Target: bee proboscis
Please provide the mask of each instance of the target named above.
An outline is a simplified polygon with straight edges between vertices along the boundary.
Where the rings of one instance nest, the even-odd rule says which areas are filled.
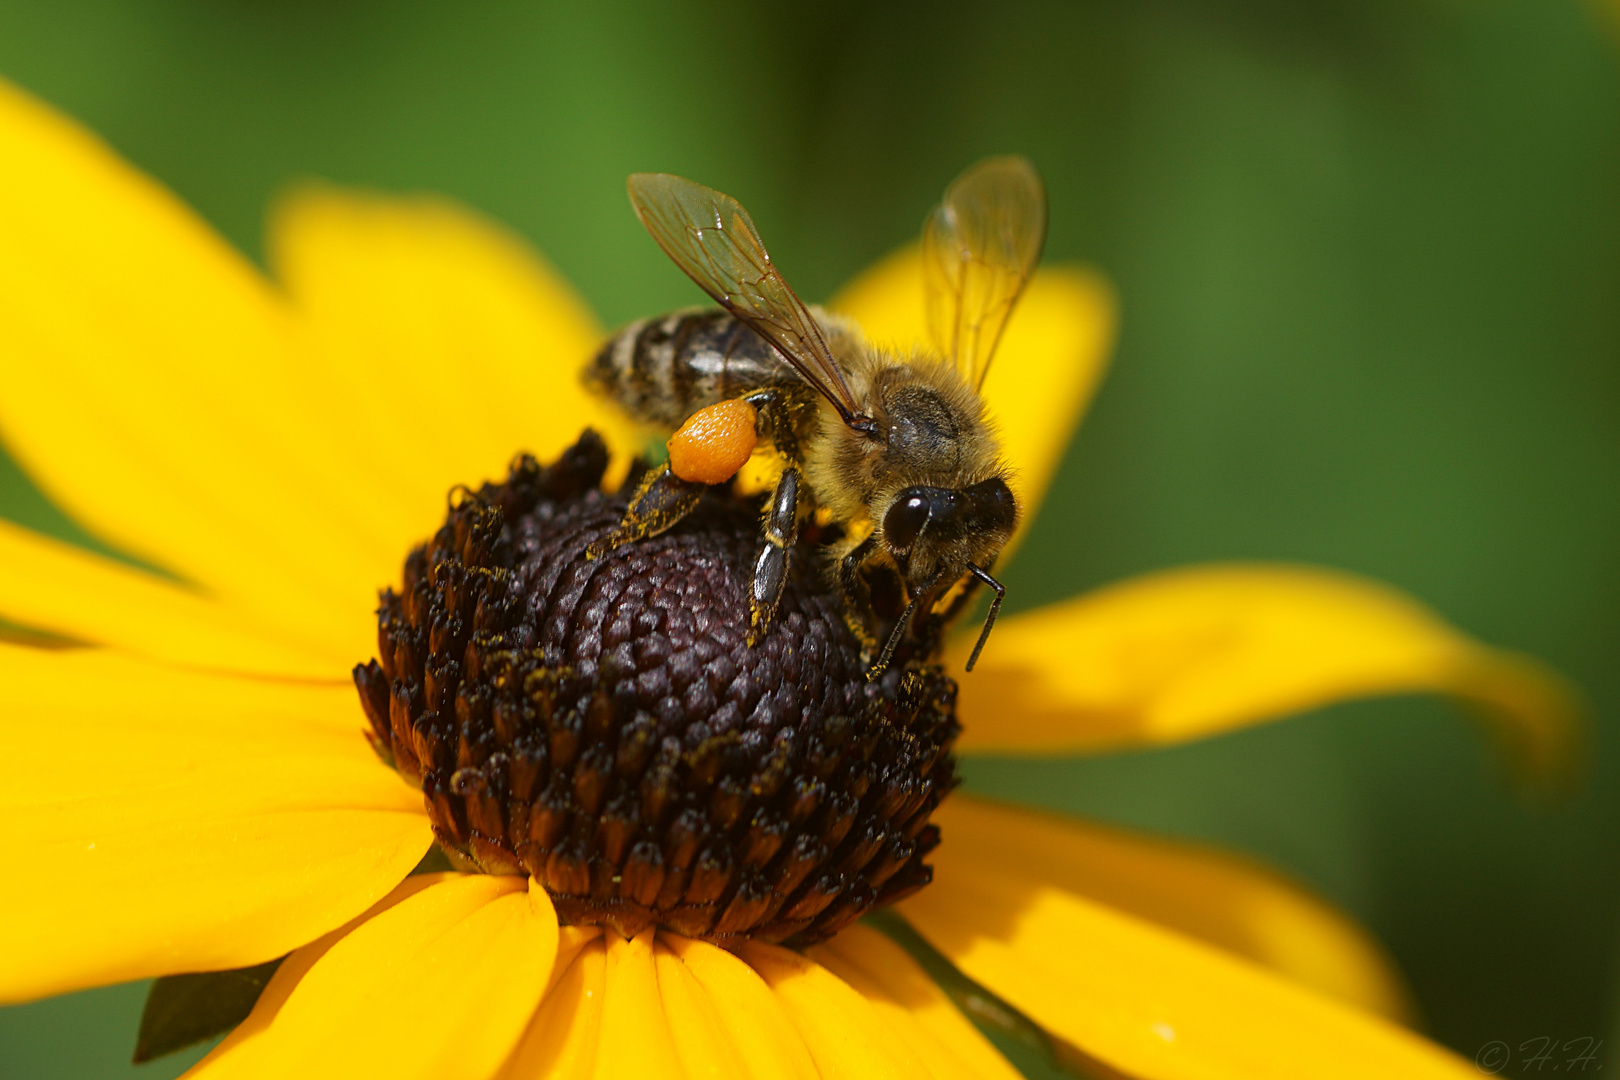
[[[1046,229],[1045,191],[1031,163],[1019,156],[985,159],[958,178],[925,223],[922,245],[931,347],[900,355],[871,346],[853,323],[804,304],[777,271],[747,211],[732,197],[670,174],[635,174],[628,181],[631,205],[655,241],[723,310],[680,312],[630,325],[609,341],[586,369],[585,380],[643,422],[720,433],[735,455],[736,425],[754,422],[742,455],[756,437],[773,445],[785,464],[763,512],[761,550],[754,567],[749,600],[755,638],[768,626],[782,592],[801,517],[814,506],[839,527],[837,582],[856,608],[867,592],[859,570],[871,560],[885,560],[899,576],[907,603],[872,667],[873,676],[887,667],[909,624],[967,575],[996,592],[967,668],[973,669],[1006,592],[989,571],[1017,525],[1019,510],[980,393],[1002,330],[1041,253]],[[693,458],[689,447],[684,458],[644,479],[609,547],[666,531],[694,508],[713,472],[680,463]]]

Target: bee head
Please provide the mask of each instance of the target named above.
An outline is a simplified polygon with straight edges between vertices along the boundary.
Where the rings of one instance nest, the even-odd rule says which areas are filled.
[[[882,515],[882,543],[908,580],[918,582],[929,580],[943,571],[965,572],[968,564],[988,565],[1010,538],[1018,519],[1017,501],[1004,479],[998,476],[958,489],[915,484],[898,492]]]

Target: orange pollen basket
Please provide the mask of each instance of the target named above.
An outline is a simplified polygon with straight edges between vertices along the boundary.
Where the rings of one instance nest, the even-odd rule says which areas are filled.
[[[753,405],[741,398],[719,402],[697,411],[668,439],[669,466],[672,472],[682,480],[707,484],[720,484],[734,476],[753,453],[757,440],[756,432],[757,412]]]

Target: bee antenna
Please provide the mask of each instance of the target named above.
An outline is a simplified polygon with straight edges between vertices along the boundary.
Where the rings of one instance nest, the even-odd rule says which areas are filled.
[[[965,666],[965,671],[972,671],[989,636],[1005,596],[1005,587],[987,571],[972,563],[968,563],[967,568],[977,579],[992,588],[996,594],[990,605],[983,627],[972,652]]]

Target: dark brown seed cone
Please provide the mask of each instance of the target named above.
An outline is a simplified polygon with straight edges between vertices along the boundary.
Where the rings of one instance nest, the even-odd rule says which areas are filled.
[[[715,492],[672,531],[588,560],[584,552],[618,524],[628,500],[598,490],[608,457],[601,439],[589,432],[550,467],[520,457],[504,483],[456,493],[444,527],[406,559],[403,592],[384,591],[379,612],[379,658],[354,669],[378,753],[421,787],[441,845],[486,873],[529,873],[546,887],[565,922],[612,925],[628,937],[653,924],[725,944],[750,937],[805,945],[826,938],[873,907],[903,897],[931,880],[924,858],[939,840],[928,816],[954,783],[955,685],[939,668],[911,663],[868,684],[859,647],[808,548],[795,552],[793,572],[774,622],[763,641],[749,648],[747,590],[760,542],[758,503]]]

